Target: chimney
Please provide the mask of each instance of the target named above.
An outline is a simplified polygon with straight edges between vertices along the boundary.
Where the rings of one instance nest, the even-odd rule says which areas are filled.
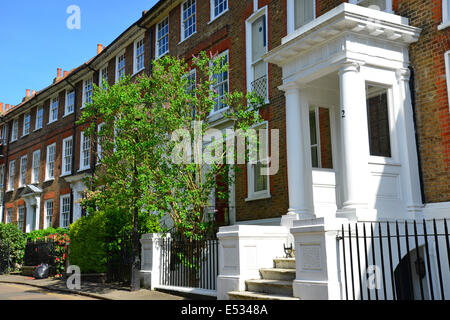
[[[31,90],[30,89],[26,89],[26,97],[29,98],[30,96],[30,92]]]
[[[103,50],[103,45],[102,44],[98,44],[97,47],[97,55],[101,53]]]
[[[34,90],[32,90],[32,95],[33,97],[36,93],[36,91]]]
[[[146,10],[142,11],[142,16],[144,16],[148,11],[149,10]]]
[[[68,75],[68,71],[64,71],[63,73],[63,77],[66,77]]]
[[[6,104],[5,107],[5,111],[10,109],[10,105],[8,104]]]
[[[0,113],[4,112],[3,111],[3,103],[0,103]]]
[[[62,73],[62,69],[61,68],[57,68],[57,79],[61,78]]]

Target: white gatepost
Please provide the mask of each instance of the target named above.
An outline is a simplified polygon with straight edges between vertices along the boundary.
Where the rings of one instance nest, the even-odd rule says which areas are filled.
[[[298,297],[302,300],[341,300],[340,267],[339,248],[337,238],[340,229],[343,223],[348,220],[336,218],[319,218],[310,220],[299,220],[294,222],[294,227],[290,229],[291,233],[295,239],[296,265],[296,278],[293,284],[293,289],[294,297]]]
[[[264,268],[273,268],[274,264],[273,259],[285,256],[284,246],[288,241],[289,230],[286,227],[280,226],[233,225],[235,226],[221,227],[217,235],[219,242],[219,273],[217,281],[217,300],[229,300],[228,293],[234,291],[245,291],[245,280],[260,279],[259,269]]]
[[[153,289],[160,284],[161,264],[161,246],[163,239],[163,234],[144,234],[140,240],[141,244],[141,271],[140,271],[142,286],[151,290],[155,290]],[[170,234],[166,234],[166,238],[170,237]]]

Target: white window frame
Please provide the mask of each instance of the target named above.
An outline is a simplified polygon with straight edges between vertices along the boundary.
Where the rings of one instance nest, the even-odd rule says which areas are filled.
[[[169,53],[169,46],[170,26],[170,20],[168,15],[167,17],[160,21],[156,26],[155,48],[155,57],[156,59],[160,58]],[[159,52],[160,46],[159,44],[162,39],[165,39],[163,38],[167,38],[167,50],[164,52],[160,54]],[[167,19],[167,33],[165,34],[160,38],[159,37],[160,25],[166,22]]]
[[[73,147],[73,137],[69,137],[62,140],[62,162],[61,167],[62,165],[61,172],[62,170],[61,176],[66,176],[71,174],[72,172],[72,167]],[[67,144],[70,140],[70,150],[68,150],[67,145]],[[67,170],[67,167],[69,167],[69,170]]]
[[[18,228],[23,231],[25,219],[25,206],[22,205],[18,207],[17,224]]]
[[[102,159],[103,150],[101,145],[100,142],[100,138],[99,134],[97,134],[97,163],[100,163]],[[104,125],[105,127],[105,123],[101,123],[98,125],[97,132],[98,133],[101,131],[101,130]]]
[[[60,198],[60,227],[63,228],[69,228],[70,224],[70,212],[71,202],[71,198],[70,194],[65,194],[67,195],[61,195]],[[68,211],[63,210],[65,209],[64,203],[65,199],[67,201],[68,199]],[[64,215],[66,214],[67,215],[67,219],[64,219]],[[65,223],[67,220],[67,224]]]
[[[23,124],[23,128],[22,137],[29,135],[31,128],[31,113],[26,113],[24,116]],[[27,124],[29,125],[26,125]]]
[[[8,127],[6,123],[5,125],[3,125],[1,132],[1,143],[4,145],[6,145],[8,141],[7,132],[8,134]]]
[[[53,227],[54,208],[54,200],[52,199],[48,199],[50,200],[45,200],[44,207],[44,214],[45,212],[44,221],[44,229],[46,229],[50,227]],[[51,203],[51,215],[47,214],[49,213],[49,203]],[[50,226],[49,224],[49,216],[51,221]]]
[[[126,53],[124,49],[121,53],[116,56],[116,77],[115,81],[116,83],[120,81],[120,77],[119,74],[122,69],[124,71],[122,76],[126,76]],[[119,70],[119,61],[122,56],[123,58],[124,64],[123,68],[120,68]]]
[[[384,12],[390,13],[394,13],[392,9],[392,0],[385,0],[385,4],[386,10]],[[358,4],[362,2],[367,0],[349,0],[349,3],[351,4],[360,5]]]
[[[38,184],[39,182],[40,164],[40,150],[37,150],[33,152],[32,173],[32,184]],[[36,164],[36,160],[37,158],[37,162]],[[37,167],[36,165],[37,163]],[[37,169],[37,173],[36,171]]]
[[[108,84],[109,83],[108,74],[108,64],[104,66],[100,69],[99,80],[99,84],[100,88],[105,89],[105,87],[103,87],[103,83],[105,80]],[[106,73],[106,77],[105,75]]]
[[[54,97],[50,99],[49,114],[49,120],[48,124],[50,124],[56,122],[58,119],[59,100],[59,97]],[[53,117],[55,109],[54,106],[56,105],[56,118]],[[56,104],[55,103],[56,100]]]
[[[287,0],[287,34],[289,34],[295,31],[296,30],[295,25],[295,0]],[[316,13],[316,0],[313,1],[313,6],[314,16],[313,21],[317,18]]]
[[[443,30],[450,26],[450,19],[449,12],[450,0],[442,0],[442,23],[438,26],[438,30]]]
[[[44,116],[44,108],[41,106],[42,107],[38,107],[36,111],[36,116],[35,131],[39,130],[43,128]],[[40,116],[38,115],[41,114]]]
[[[82,100],[82,104],[81,109],[83,109],[86,105],[88,103],[92,101],[93,89],[93,77],[91,76],[83,80]],[[91,86],[89,91],[86,90],[86,84],[89,82],[91,82]],[[87,93],[89,92],[91,93],[89,96],[91,101],[88,101],[87,97]]]
[[[79,171],[82,171],[90,169],[91,161],[90,139],[90,137],[86,137],[84,133],[85,132],[81,132],[80,137],[80,158]],[[89,142],[87,151],[84,148],[84,147],[86,143],[86,139],[89,139]],[[88,163],[87,165],[84,164],[86,159],[85,153],[87,152],[87,157]]]
[[[7,208],[6,211],[6,219],[5,223],[8,224],[10,224],[12,222],[12,218],[13,208]]]
[[[180,13],[180,18],[181,34],[180,32],[181,38],[181,42],[189,38],[195,34],[197,33],[197,5],[196,0],[186,0],[181,4],[180,8],[181,14]],[[184,4],[188,2],[192,1],[195,8],[194,13],[185,20],[183,19],[184,13]],[[185,36],[185,31],[186,27],[185,22],[189,20],[193,15],[194,17],[194,31],[190,34],[187,36]]]
[[[255,81],[254,76],[254,72],[253,67],[256,62],[254,63],[252,57],[252,26],[254,22],[262,16],[265,15],[266,31],[266,54],[268,51],[268,21],[267,6],[264,6],[252,15],[246,20],[246,44],[247,50],[245,51],[249,54],[246,55],[247,81],[247,92],[251,92],[252,88],[252,82]],[[268,67],[268,63],[265,63],[266,69],[266,93],[265,102],[268,103],[269,101],[269,84]],[[260,62],[262,60],[256,61]]]
[[[221,12],[216,15],[215,12],[215,1],[217,0],[210,0],[210,22],[211,22],[218,18],[224,14],[229,11],[229,5],[228,0],[224,0],[226,4],[226,8]]]
[[[75,90],[73,89],[69,89],[67,90],[66,91],[65,108],[64,116],[67,116],[74,113],[75,105]],[[71,105],[67,104],[69,103],[69,94],[72,93],[73,93],[73,101]]]
[[[1,192],[3,189],[5,176],[5,164],[1,164],[3,165],[0,165],[0,187],[2,190],[0,190]],[[1,202],[0,205],[2,205]]]
[[[12,191],[14,190],[15,178],[15,161],[17,160],[13,160],[9,162],[8,171],[8,190],[6,191]],[[12,171],[11,169],[12,167]]]
[[[52,144],[47,146],[46,161],[46,181],[49,181],[54,180],[55,176],[56,164],[56,143],[54,143]],[[51,155],[50,151],[53,147],[54,150],[53,155],[53,159],[50,159],[50,155]],[[51,168],[53,172],[52,176],[51,174],[50,174]],[[53,165],[53,168],[50,166]]]
[[[21,157],[20,160],[20,171],[19,184],[19,188],[25,187],[26,185],[26,176],[28,164],[28,158],[26,154],[25,156]]]
[[[266,199],[271,198],[270,189],[270,176],[267,176],[267,183],[266,188],[267,189],[255,192],[254,177],[254,168],[252,167],[256,164],[250,161],[247,164],[247,183],[248,197],[246,200],[247,202],[250,201]],[[255,129],[258,133],[258,130],[262,129],[265,127],[267,131],[266,136],[266,151],[267,159],[260,159],[259,162],[270,159],[269,154],[269,125],[267,121],[264,121],[260,123],[252,126],[252,129]],[[259,151],[258,153],[258,159],[259,157]]]
[[[12,129],[11,138],[11,142],[14,142],[18,140],[19,128],[18,118],[13,120]]]
[[[144,36],[139,37],[134,43],[134,56],[133,60],[134,62],[133,64],[134,74],[138,73],[145,69],[145,41]],[[143,66],[140,68],[138,68],[138,59],[141,55],[143,58]],[[143,49],[142,54],[138,56],[138,45],[141,41]]]
[[[230,77],[229,60],[230,62],[229,50],[227,49],[219,54],[217,57],[217,59],[219,59],[223,56],[227,55],[228,70],[227,71],[227,78],[226,83],[227,81],[228,94],[230,92],[229,81]],[[217,110],[212,109],[211,112],[210,116],[216,114],[220,113],[230,108],[227,106]],[[213,90],[220,85],[216,84],[215,84],[211,86],[211,90]],[[214,63],[212,60],[210,63]],[[224,83],[225,83],[225,82],[221,82]]]

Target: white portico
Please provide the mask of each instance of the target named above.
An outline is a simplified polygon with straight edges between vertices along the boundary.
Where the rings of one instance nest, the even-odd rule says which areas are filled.
[[[421,30],[408,25],[408,19],[392,14],[345,3],[291,33],[282,40],[282,44],[267,54],[264,59],[281,67],[283,71],[283,84],[280,89],[285,91],[289,196],[290,209],[283,221],[321,217],[339,217],[362,220],[414,218],[421,213],[422,205],[413,118],[409,84],[409,67],[408,47],[410,43],[417,41]]]

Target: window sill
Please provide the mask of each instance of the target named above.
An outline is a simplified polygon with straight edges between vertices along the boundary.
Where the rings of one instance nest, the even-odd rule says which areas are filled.
[[[63,117],[64,118],[65,118],[69,116],[74,114],[73,110],[71,113],[64,114]]]
[[[196,34],[197,34],[197,31],[196,31],[190,35],[179,42],[177,45],[179,45],[190,38]]]
[[[228,7],[227,9],[216,16],[207,23],[207,24],[211,24],[212,23],[230,10],[229,9]]]
[[[450,27],[450,21],[446,21],[444,22],[443,22],[436,28],[441,31],[449,27]]]
[[[16,138],[15,140],[11,140],[10,143],[14,143],[14,142],[18,141]]]
[[[64,173],[60,175],[60,178],[65,178],[63,177],[71,176],[72,175],[70,171],[69,173]]]
[[[26,134],[25,134],[20,137],[23,138],[24,138],[28,136],[29,134],[30,133]]]
[[[166,52],[158,56],[155,56],[155,60],[157,60],[163,57],[168,54],[169,54],[169,51],[166,51]]]
[[[42,130],[42,127],[38,128],[37,128],[32,132],[36,132]]]
[[[51,179],[47,179],[43,181],[45,182],[43,183],[52,182],[56,179],[52,178]]]
[[[52,124],[58,121],[57,119],[52,121],[51,121],[46,124],[48,125]]]
[[[134,72],[134,73],[130,76],[133,77],[145,70],[145,67],[141,69]]]
[[[262,200],[270,199],[271,198],[271,194],[267,192],[265,192],[265,193],[257,195],[252,195],[245,199],[246,202],[248,202]]]
[[[88,167],[86,168],[81,168],[76,172],[79,173],[84,172],[91,169],[92,168]]]

